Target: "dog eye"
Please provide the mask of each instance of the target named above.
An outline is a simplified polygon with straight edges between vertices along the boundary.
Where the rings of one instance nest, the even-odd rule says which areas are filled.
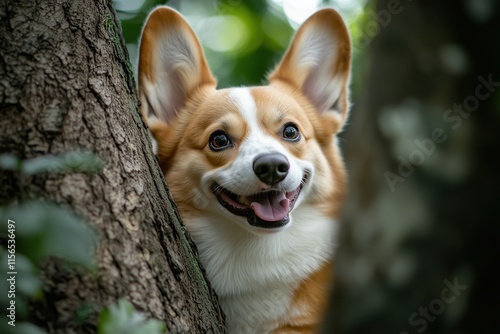
[[[298,141],[300,138],[300,133],[296,125],[292,123],[287,123],[284,127],[282,136],[283,136],[284,139],[290,141]]]
[[[216,132],[212,133],[210,138],[209,145],[210,149],[214,151],[219,151],[229,147],[232,146],[232,143],[228,136],[225,132],[221,131],[214,131]]]

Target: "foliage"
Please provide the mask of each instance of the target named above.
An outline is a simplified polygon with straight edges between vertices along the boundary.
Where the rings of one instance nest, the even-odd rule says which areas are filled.
[[[44,257],[55,256],[64,260],[87,266],[92,266],[91,250],[96,238],[93,232],[81,217],[66,209],[56,204],[38,201],[28,201],[17,205],[12,205],[0,209],[1,220],[5,222],[9,219],[15,220],[16,255],[23,254],[28,262],[39,263]],[[0,232],[7,235],[7,224],[2,224]]]
[[[103,167],[103,163],[100,158],[90,152],[82,151],[72,151],[67,153],[55,156],[51,155],[42,156],[32,159],[22,160],[11,154],[6,154],[0,155],[0,168],[7,170],[12,170],[24,175],[30,175],[47,172],[57,173],[72,172],[95,172],[99,170]]]
[[[5,310],[9,306],[10,300],[15,300],[15,327],[8,325],[6,321],[0,322],[0,332],[7,334],[21,333],[26,334],[46,334],[46,332],[33,324],[22,320],[28,320],[28,300],[43,298],[42,287],[38,268],[46,257],[56,257],[66,261],[70,265],[75,264],[90,269],[94,268],[93,249],[97,240],[95,234],[81,217],[69,210],[54,203],[38,200],[29,200],[21,203],[0,207],[0,221],[6,222],[0,225],[0,234],[2,241],[0,248],[0,269],[2,273],[15,272],[15,299],[10,298],[7,293],[0,295],[0,307]],[[0,169],[13,171],[21,177],[42,173],[96,172],[102,169],[103,161],[97,156],[87,151],[72,151],[58,156],[43,156],[31,159],[23,160],[12,154],[0,154]],[[165,333],[165,323],[155,320],[145,320],[144,316],[136,311],[130,303],[121,299],[117,304],[103,310],[99,315],[98,334],[113,334],[117,333],[130,334],[146,333],[150,334]],[[89,316],[94,310],[82,304],[80,313],[75,315],[75,319]],[[14,262],[8,262],[8,254],[14,255]],[[11,246],[4,247],[3,244],[10,245],[9,238],[14,240]],[[6,284],[4,278],[1,284]]]
[[[150,334],[160,334],[166,332],[166,327],[163,322],[156,320],[145,320],[144,316],[136,311],[131,303],[125,300],[120,300],[118,303],[107,308],[102,311],[99,317],[98,334],[113,334],[117,333],[126,334],[141,334],[145,333]]]
[[[96,239],[96,235],[85,222],[82,218],[71,211],[54,203],[40,200],[28,200],[23,202],[11,204],[0,208],[0,234],[2,241],[0,248],[0,269],[2,273],[15,273],[15,283],[14,298],[9,297],[7,293],[0,295],[0,307],[5,310],[15,300],[15,327],[9,325],[3,320],[0,324],[0,333],[18,333],[35,334],[46,332],[30,323],[21,321],[28,318],[28,300],[35,298],[42,298],[42,283],[39,277],[38,269],[43,259],[53,256],[66,261],[71,264],[92,268],[94,263],[92,254]],[[0,155],[0,169],[15,171],[21,178],[40,173],[91,172],[98,171],[102,166],[102,161],[92,153],[80,151],[76,151],[57,156],[44,156],[32,159],[22,160],[11,154]],[[7,285],[7,280],[2,278],[2,284]],[[12,291],[6,287],[5,291]]]

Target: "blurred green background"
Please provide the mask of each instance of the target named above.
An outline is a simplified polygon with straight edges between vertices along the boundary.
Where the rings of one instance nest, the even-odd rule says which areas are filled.
[[[258,85],[263,83],[266,73],[274,67],[286,49],[294,32],[303,21],[321,7],[333,7],[341,13],[349,24],[353,39],[356,40],[361,33],[360,22],[364,19],[366,0],[340,0],[324,1],[318,0],[304,1],[282,0],[227,0],[223,1],[211,0],[180,1],[134,0],[115,0],[114,4],[120,20],[132,63],[137,64],[137,49],[140,32],[149,11],[157,5],[167,4],[182,13],[193,27],[201,41],[211,69],[218,80],[218,87],[249,85]],[[355,62],[358,58],[359,52],[355,52]],[[353,87],[359,86],[354,79]],[[359,69],[358,65],[353,68]]]

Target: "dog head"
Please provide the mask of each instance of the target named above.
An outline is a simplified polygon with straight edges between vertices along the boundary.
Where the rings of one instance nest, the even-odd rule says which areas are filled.
[[[312,16],[300,27],[284,57],[268,78],[270,83],[266,86],[220,89],[216,90],[216,82],[209,69],[199,42],[192,29],[179,13],[167,7],[158,7],[151,13],[143,30],[140,46],[139,75],[139,88],[143,114],[157,143],[157,154],[172,194],[188,227],[193,218],[204,217],[241,227],[255,233],[280,231],[294,223],[294,212],[303,206],[312,207],[330,218],[338,214],[338,207],[345,190],[345,173],[335,138],[345,121],[348,113],[348,84],[351,58],[351,45],[347,29],[340,15],[332,9],[322,9]]]

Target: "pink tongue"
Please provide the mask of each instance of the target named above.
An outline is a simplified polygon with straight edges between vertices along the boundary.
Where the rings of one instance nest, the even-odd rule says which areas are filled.
[[[290,201],[286,197],[284,192],[270,192],[259,195],[253,197],[250,206],[253,210],[256,216],[265,221],[271,221],[269,222],[279,221],[286,217],[289,211],[289,207]]]

